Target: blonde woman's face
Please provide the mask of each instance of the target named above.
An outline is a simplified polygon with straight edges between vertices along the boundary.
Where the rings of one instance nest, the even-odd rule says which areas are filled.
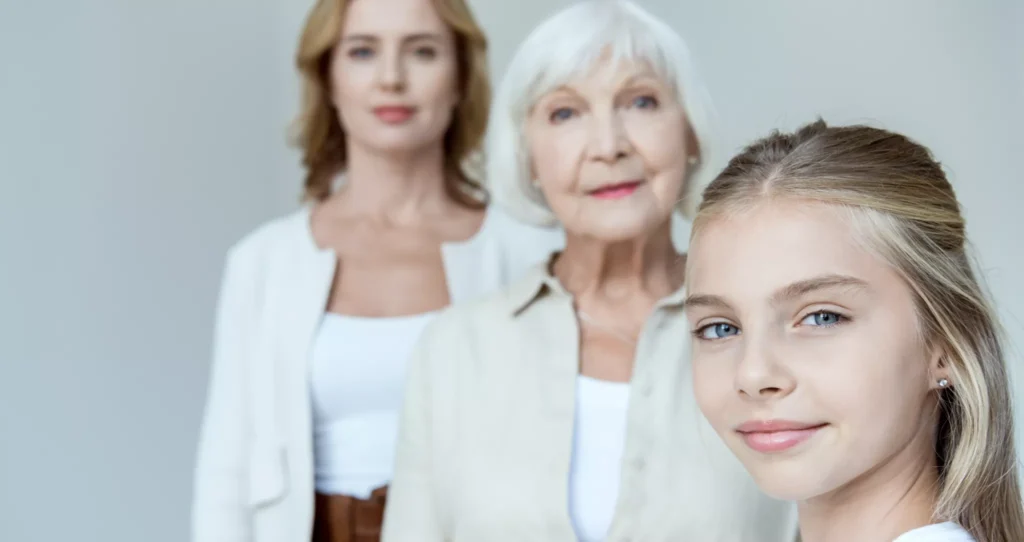
[[[681,194],[686,176],[688,155],[696,153],[683,107],[678,103],[675,92],[645,63],[601,61],[594,69],[541,97],[528,114],[525,129],[533,176],[553,212],[568,232],[608,241],[624,240],[641,236],[668,222]]]
[[[340,40],[335,49],[330,66],[331,96],[350,144],[359,145],[376,152],[417,151],[442,142],[457,102],[457,57],[453,33],[439,16],[430,0],[352,0],[348,6]]]
[[[782,499],[805,500],[851,489],[859,484],[885,483],[914,475],[934,460],[934,430],[936,422],[936,380],[942,376],[937,359],[922,342],[912,291],[895,270],[860,245],[850,221],[828,205],[775,200],[733,217],[714,219],[693,239],[689,255],[687,316],[695,335],[692,360],[696,397],[705,416],[766,492]]]

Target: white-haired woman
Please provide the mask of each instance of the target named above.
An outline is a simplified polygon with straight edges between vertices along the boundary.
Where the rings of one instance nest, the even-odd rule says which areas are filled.
[[[566,231],[566,247],[499,295],[446,312],[426,330],[411,364],[393,480],[383,534],[384,542],[634,540],[638,541],[789,542],[796,536],[794,508],[763,495],[702,419],[692,395],[687,357],[689,336],[682,308],[685,258],[672,242],[673,215],[693,209],[713,146],[709,137],[710,105],[692,68],[684,42],[667,26],[629,2],[591,1],[572,5],[540,25],[522,44],[502,82],[492,114],[489,173],[498,202],[526,217],[560,223]]]

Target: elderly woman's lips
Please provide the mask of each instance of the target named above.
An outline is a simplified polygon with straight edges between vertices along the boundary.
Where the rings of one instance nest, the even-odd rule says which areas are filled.
[[[630,181],[605,186],[593,191],[589,192],[588,195],[602,199],[617,199],[629,196],[642,184],[642,181]]]

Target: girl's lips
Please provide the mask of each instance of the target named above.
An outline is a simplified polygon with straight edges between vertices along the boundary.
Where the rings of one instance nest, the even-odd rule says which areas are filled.
[[[795,422],[773,420],[765,422],[749,422],[739,427],[737,431],[749,447],[761,453],[769,453],[785,451],[806,441],[812,437],[821,429],[827,426],[827,423],[811,424]]]

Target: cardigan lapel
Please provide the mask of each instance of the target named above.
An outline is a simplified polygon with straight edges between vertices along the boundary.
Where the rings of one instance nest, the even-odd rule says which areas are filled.
[[[312,416],[308,384],[309,355],[316,329],[322,317],[333,280],[336,258],[332,251],[318,250],[308,233],[308,209],[296,214],[280,241],[281,245],[270,251],[263,265],[265,272],[263,320],[252,367],[252,403],[254,440],[251,457],[250,502],[254,505],[269,503],[292,491],[312,496]]]

